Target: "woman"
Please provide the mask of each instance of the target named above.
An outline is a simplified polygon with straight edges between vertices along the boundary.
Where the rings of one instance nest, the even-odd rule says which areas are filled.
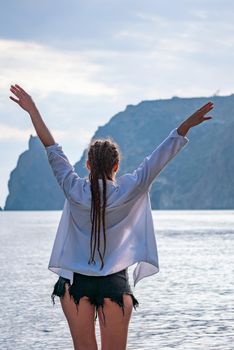
[[[12,100],[29,113],[38,136],[45,147],[51,167],[58,182],[66,197],[48,268],[59,276],[51,296],[53,301],[55,296],[60,297],[62,307],[69,326],[75,349],[93,350],[97,348],[95,333],[95,319],[99,317],[102,350],[121,350],[126,349],[128,329],[133,307],[140,305],[133,294],[129,283],[127,267],[137,263],[133,276],[135,286],[138,281],[159,271],[158,257],[151,210],[149,192],[155,178],[167,164],[189,141],[186,135],[190,128],[212,118],[204,116],[213,108],[213,103],[209,102],[184,121],[179,127],[172,130],[168,136],[139,166],[135,171],[121,176],[116,180],[115,176],[118,170],[120,159],[119,147],[111,139],[101,140],[95,140],[89,145],[86,164],[89,174],[88,178],[82,178],[76,173],[63,152],[61,146],[56,142],[48,129],[31,97],[18,85],[14,85],[9,89],[15,96],[9,96]]]

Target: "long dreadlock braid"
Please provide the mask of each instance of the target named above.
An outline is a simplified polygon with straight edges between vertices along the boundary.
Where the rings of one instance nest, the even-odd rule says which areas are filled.
[[[91,196],[92,194],[90,217],[92,224],[90,243],[90,252],[91,256],[88,263],[96,263],[94,258],[95,254],[96,245],[98,246],[97,248],[101,262],[101,266],[100,271],[104,265],[104,257],[106,250],[106,228],[105,224],[106,198],[106,179],[112,180],[112,172],[115,165],[119,163],[120,157],[120,152],[117,144],[116,144],[110,139],[103,140],[99,139],[94,141],[89,147],[88,154],[88,158],[90,166],[90,170],[89,177],[91,189]],[[100,240],[101,222],[103,227],[103,231],[104,249],[102,254],[100,251]],[[98,179],[102,179],[103,188],[102,195],[102,201],[101,198],[99,183]]]

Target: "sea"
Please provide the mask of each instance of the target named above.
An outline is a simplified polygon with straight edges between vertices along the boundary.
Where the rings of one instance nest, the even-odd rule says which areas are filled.
[[[167,210],[155,210],[153,214],[155,230],[158,248],[160,269],[159,273],[141,280],[134,288],[132,274],[135,265],[129,267],[130,284],[140,305],[132,314],[129,329],[127,349],[142,350],[164,350],[168,349],[187,350],[234,350],[234,210]],[[69,328],[57,297],[54,307],[50,297],[54,283],[57,281],[57,275],[48,270],[48,263],[59,220],[61,216],[61,211],[2,211],[0,217],[0,350],[6,350],[73,350]],[[96,326],[97,341],[101,350],[98,320]]]

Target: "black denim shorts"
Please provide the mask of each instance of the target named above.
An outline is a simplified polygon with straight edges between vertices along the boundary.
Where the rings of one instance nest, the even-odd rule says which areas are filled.
[[[68,283],[69,288],[68,288],[70,296],[74,301],[77,307],[77,312],[80,298],[84,296],[88,297],[90,303],[95,306],[95,316],[94,320],[98,319],[97,318],[97,311],[100,306],[102,307],[102,311],[105,323],[105,316],[103,311],[104,303],[104,298],[110,298],[114,302],[115,302],[121,307],[124,315],[124,309],[123,294],[129,294],[132,299],[134,309],[139,306],[139,302],[134,296],[129,283],[129,279],[128,272],[127,268],[116,273],[105,276],[91,276],[85,275],[78,273],[74,273],[73,284],[71,285],[69,279],[64,278],[60,276],[58,280],[54,286],[54,289],[51,295],[52,301],[55,305],[55,296],[62,298],[65,294],[65,284]]]

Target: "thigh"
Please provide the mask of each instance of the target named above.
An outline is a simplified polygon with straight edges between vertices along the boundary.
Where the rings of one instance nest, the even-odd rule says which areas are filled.
[[[97,344],[95,334],[95,320],[94,322],[95,308],[93,304],[92,306],[86,296],[82,297],[79,301],[79,305],[76,305],[69,293],[69,286],[67,282],[65,285],[65,294],[60,300],[63,311],[68,322],[74,345],[75,349],[97,350]]]
[[[117,350],[125,350],[127,345],[128,329],[133,307],[132,297],[127,294],[123,294],[124,310],[124,315],[121,307],[117,303],[113,301],[109,298],[104,298],[104,305],[102,311],[100,307],[98,310],[98,317],[100,326],[100,330],[102,346],[102,350],[110,350],[108,349]],[[104,321],[103,313],[104,313],[105,319]]]

